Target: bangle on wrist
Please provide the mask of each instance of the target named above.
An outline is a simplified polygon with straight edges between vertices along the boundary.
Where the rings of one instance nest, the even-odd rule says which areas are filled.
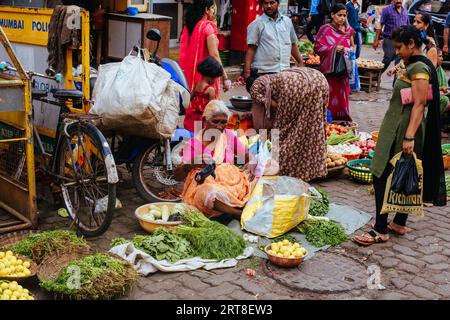
[[[405,135],[404,140],[404,141],[411,142],[415,140],[414,138],[406,137]]]

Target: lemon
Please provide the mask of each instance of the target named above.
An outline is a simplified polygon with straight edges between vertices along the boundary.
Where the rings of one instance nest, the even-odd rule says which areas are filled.
[[[276,243],[272,243],[271,245],[271,249],[275,251],[278,249],[278,245]]]
[[[283,246],[282,246],[279,251],[282,253],[283,253],[287,252],[288,248],[289,247]]]
[[[8,283],[4,282],[0,284],[0,289],[5,290],[9,288],[9,287]]]
[[[14,293],[13,291],[13,296],[17,297],[15,298],[20,298],[21,294],[21,292],[19,291],[15,291]]]
[[[6,257],[13,256],[13,252],[9,250],[5,253],[5,255]]]
[[[23,289],[22,292],[26,295],[30,294],[29,293],[29,290],[27,289]]]
[[[6,295],[11,296],[12,295],[12,291],[9,289],[7,289],[3,291],[3,294]]]
[[[15,291],[17,288],[17,283],[10,282],[12,283],[9,284],[9,288],[11,291]]]
[[[0,259],[5,257],[5,252],[0,251]]]
[[[25,268],[21,265],[17,265],[15,268],[15,271],[18,272],[22,272],[24,269]]]
[[[281,241],[276,244],[280,247],[284,246],[283,245],[283,243]]]
[[[24,267],[26,268],[30,268],[31,265],[29,261],[25,261],[23,264]]]
[[[283,255],[283,257],[288,258],[290,255],[290,253],[288,252],[284,252]]]
[[[282,253],[277,253],[276,256],[279,257],[284,257]]]
[[[296,248],[300,248],[300,247],[299,243],[295,243],[292,245]]]
[[[29,296],[28,295],[27,300],[33,300],[35,299],[31,296]]]
[[[23,269],[23,273],[25,274],[25,276],[31,275],[31,271],[29,269],[25,269],[24,271]]]
[[[1,296],[1,300],[10,300],[10,296],[6,294],[4,294]]]
[[[290,244],[289,240],[286,239],[282,241],[283,245],[289,245]]]
[[[17,297],[13,295],[10,297],[10,300],[17,300]]]
[[[17,259],[16,264],[17,265],[19,266],[23,264],[23,260],[19,259]]]

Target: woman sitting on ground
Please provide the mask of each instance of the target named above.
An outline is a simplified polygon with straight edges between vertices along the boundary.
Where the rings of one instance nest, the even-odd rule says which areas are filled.
[[[177,180],[181,181],[186,178],[182,196],[183,202],[193,205],[210,217],[224,213],[228,213],[239,218],[243,208],[248,201],[252,190],[256,182],[252,173],[255,166],[250,165],[250,157],[248,151],[232,131],[226,129],[231,113],[222,101],[213,100],[206,107],[203,114],[203,130],[199,131],[184,147],[182,155],[183,164],[177,167],[175,173]],[[213,161],[216,163],[215,178],[211,176],[207,177],[203,184],[198,184],[195,179],[196,174]],[[241,171],[236,165],[245,165]]]

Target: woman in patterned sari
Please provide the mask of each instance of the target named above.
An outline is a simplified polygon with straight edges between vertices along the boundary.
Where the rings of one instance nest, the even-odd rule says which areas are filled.
[[[295,177],[307,181],[317,178],[326,176],[327,172],[326,163],[326,111],[328,103],[328,84],[325,77],[318,70],[302,67],[289,69],[277,74],[265,75],[256,79],[251,88],[251,94],[257,106],[264,109],[262,113],[268,118],[274,118],[273,129],[279,129],[279,147],[277,151],[273,133],[272,135],[273,145],[272,154],[278,152],[279,157],[280,175]]]
[[[322,26],[317,34],[314,51],[320,56],[320,71],[326,75],[332,72],[336,57],[337,52],[343,52],[347,54],[350,48],[354,46],[353,39],[354,30],[347,24],[347,12],[346,7],[342,4],[337,4],[332,8],[331,17],[331,22]],[[348,76],[346,73],[343,77],[327,76],[329,87],[329,103],[328,108],[332,115],[333,120],[338,120],[351,121],[349,106],[350,86]]]
[[[179,63],[187,79],[191,93],[196,85],[201,80],[201,76],[197,69],[198,64],[211,55],[222,65],[218,49],[219,42],[218,39],[218,29],[216,25],[213,21],[215,17],[215,10],[216,6],[214,0],[194,0],[192,4],[188,7],[185,18],[186,24],[181,35],[180,42],[180,52]],[[231,87],[231,83],[228,79],[225,70],[222,79],[225,92]],[[218,96],[220,95],[220,78],[215,83],[214,87]]]

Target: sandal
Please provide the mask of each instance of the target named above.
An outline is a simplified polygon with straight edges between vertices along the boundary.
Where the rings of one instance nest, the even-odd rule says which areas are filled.
[[[398,235],[402,236],[406,234],[406,227],[400,226],[396,224],[393,222],[392,222],[388,224],[388,230],[393,232]]]
[[[388,241],[389,240],[389,236],[388,235],[382,236],[378,234],[373,230],[370,231],[359,236],[352,237],[352,241],[364,246],[369,246],[376,243],[383,243]]]

